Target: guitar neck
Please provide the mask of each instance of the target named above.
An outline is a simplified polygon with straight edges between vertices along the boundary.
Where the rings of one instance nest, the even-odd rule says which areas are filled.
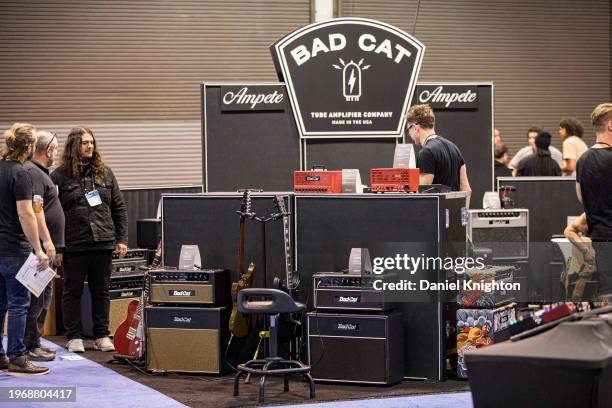
[[[293,289],[294,283],[293,269],[292,262],[290,243],[291,243],[290,239],[289,216],[287,215],[283,215],[284,244],[284,248],[286,267],[287,289]]]
[[[136,311],[135,314],[135,318],[139,320],[142,320],[142,318],[144,307],[145,302],[148,297],[149,287],[147,280],[148,276],[147,272],[143,277],[143,289],[141,294],[141,298]]]
[[[245,271],[244,265],[245,253],[245,219],[241,217],[240,224],[240,228],[239,251],[239,265],[238,267],[239,275],[242,275]]]

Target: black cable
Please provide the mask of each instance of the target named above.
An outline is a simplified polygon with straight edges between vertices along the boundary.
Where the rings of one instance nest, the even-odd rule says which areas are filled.
[[[414,36],[416,30],[417,22],[419,14],[420,8],[420,0],[417,1],[417,6],[415,15],[412,29],[411,34],[412,35]]]
[[[228,358],[228,352],[231,344],[234,337],[234,334],[230,334],[230,338],[225,349],[224,356],[225,361],[231,369],[235,372],[239,372],[239,371],[236,367],[231,364]]]

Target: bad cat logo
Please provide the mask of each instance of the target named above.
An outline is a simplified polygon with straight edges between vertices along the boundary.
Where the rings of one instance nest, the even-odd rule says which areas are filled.
[[[351,60],[347,65],[340,57],[339,59],[341,66],[334,64],[332,65],[335,69],[342,70],[343,86],[343,95],[347,101],[359,101],[361,94],[361,78],[362,72],[370,68],[370,64],[362,67],[363,59],[361,59],[358,64]]]
[[[302,138],[357,137],[402,137],[405,113],[414,92],[425,48],[418,40],[398,28],[374,20],[350,18],[341,18],[313,24],[294,31],[281,39],[270,47],[279,78],[285,83],[297,126]]]

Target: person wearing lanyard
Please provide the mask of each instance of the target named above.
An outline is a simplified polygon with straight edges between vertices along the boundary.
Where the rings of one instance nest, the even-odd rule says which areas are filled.
[[[109,290],[112,256],[114,250],[122,258],[127,252],[127,210],[117,181],[111,169],[105,163],[100,155],[92,130],[83,127],[71,129],[66,142],[61,165],[50,176],[57,186],[60,200],[66,219],[65,232],[65,247],[57,249],[62,257],[64,276],[63,303],[63,320],[68,340],[67,349],[73,352],[83,352],[85,348],[82,338],[81,313],[81,298],[86,278],[91,293],[94,348],[103,351],[115,351],[108,332],[110,299]]]
[[[589,234],[593,242],[598,276],[600,284],[599,289],[600,295],[612,295],[612,289],[612,153],[612,103],[604,103],[597,106],[591,114],[592,123],[596,136],[596,143],[579,158],[576,165],[576,195],[583,205],[586,215]]]
[[[466,164],[458,147],[450,141],[436,134],[435,127],[435,114],[428,104],[415,105],[410,108],[406,116],[406,132],[417,146],[421,147],[417,157],[417,166],[420,170],[420,185],[441,184],[450,187],[452,191],[463,191],[467,192],[466,207],[469,208],[471,189],[467,174]]]

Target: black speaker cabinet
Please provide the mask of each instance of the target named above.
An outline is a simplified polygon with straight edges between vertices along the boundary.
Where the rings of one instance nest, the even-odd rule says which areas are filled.
[[[566,322],[544,333],[515,342],[506,342],[466,353],[466,361],[469,372],[469,380],[475,408],[488,407],[580,407],[603,408],[612,406],[612,314],[577,322]]]
[[[312,376],[317,381],[325,381],[359,383],[390,385],[401,381],[404,373],[404,351],[402,318],[399,312],[385,315],[345,314],[322,313],[312,312],[308,314],[308,357]]]
[[[227,372],[229,368],[224,359],[224,354],[228,339],[228,327],[229,311],[226,307],[212,308],[166,307],[147,307],[145,311],[146,321],[146,370],[161,372],[167,371],[174,372],[220,374]]]
[[[148,219],[141,219],[137,220],[137,244],[139,248],[156,248],[158,244],[161,240],[161,219],[153,218]]]

